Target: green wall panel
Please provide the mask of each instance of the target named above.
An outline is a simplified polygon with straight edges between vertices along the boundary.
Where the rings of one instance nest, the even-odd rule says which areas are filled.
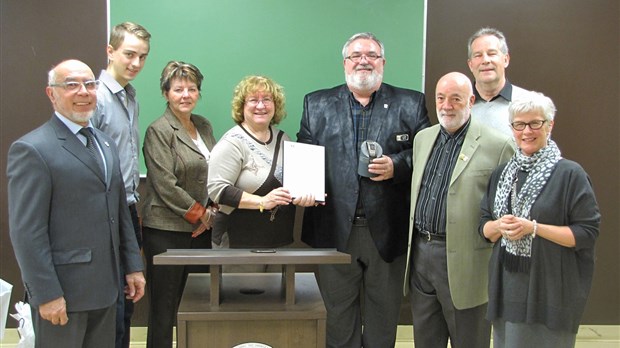
[[[230,103],[234,86],[246,75],[257,74],[269,76],[284,87],[287,98],[287,117],[279,126],[295,140],[302,109],[303,96],[308,92],[341,84],[344,80],[341,51],[343,43],[355,32],[372,31],[386,46],[386,62],[384,81],[401,87],[423,90],[424,75],[425,0],[320,0],[308,1],[286,0],[179,0],[175,1],[143,0],[110,0],[110,27],[125,20],[142,24],[152,35],[150,53],[143,71],[133,83],[137,90],[141,108],[140,125],[143,134],[149,124],[164,112],[165,101],[159,90],[160,72],[169,60],[180,60],[195,64],[205,76],[202,88],[202,98],[194,112],[208,118],[214,126],[217,139],[234,124],[230,116]],[[140,171],[146,172],[143,163]]]

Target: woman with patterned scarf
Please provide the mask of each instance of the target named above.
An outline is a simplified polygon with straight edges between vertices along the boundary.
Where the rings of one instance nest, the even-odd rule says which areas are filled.
[[[600,214],[591,183],[587,174],[579,164],[563,158],[556,144],[550,137],[556,109],[551,99],[538,92],[530,92],[521,99],[513,101],[509,108],[509,119],[519,151],[505,164],[497,168],[491,176],[487,192],[481,203],[482,214],[480,232],[486,239],[495,244],[489,267],[489,300],[487,318],[492,322],[494,347],[574,347],[576,336],[591,285],[594,265],[594,245],[599,232]]]

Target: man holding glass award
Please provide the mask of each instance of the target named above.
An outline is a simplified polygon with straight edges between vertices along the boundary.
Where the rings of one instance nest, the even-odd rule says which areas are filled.
[[[371,33],[359,33],[351,37],[345,44],[342,51],[346,83],[333,88],[314,92],[305,96],[298,142],[325,146],[325,204],[306,208],[301,239],[314,248],[334,248],[351,255],[352,264],[319,266],[319,285],[327,311],[327,347],[389,347],[394,346],[402,296],[400,291],[404,275],[409,218],[410,183],[412,172],[412,142],[416,133],[430,125],[422,93],[389,85],[382,82],[385,61],[383,44]]]

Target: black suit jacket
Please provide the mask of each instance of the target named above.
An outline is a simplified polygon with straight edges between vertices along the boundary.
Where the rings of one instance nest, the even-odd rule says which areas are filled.
[[[410,201],[410,186],[412,170],[412,146],[414,137],[420,130],[430,126],[423,93],[400,88],[383,83],[374,96],[371,120],[368,129],[368,140],[374,140],[382,146],[384,155],[390,156],[394,164],[394,177],[388,180],[376,182],[358,175],[358,149],[355,143],[350,104],[351,93],[345,84],[330,89],[317,91],[305,96],[303,113],[298,138],[299,142],[325,146],[326,156],[326,205],[305,209],[302,234],[302,240],[314,248],[335,248],[345,252],[358,199],[362,199],[372,238],[382,258],[388,262],[405,253],[407,249],[408,224]]]
[[[35,307],[64,295],[68,312],[83,311],[107,307],[115,303],[119,293],[120,264],[128,274],[142,270],[143,266],[126,200],[117,151],[113,140],[95,128],[94,133],[106,159],[107,173],[105,177],[84,145],[56,115],[51,120],[14,142],[9,149],[7,170],[8,182],[10,236],[30,303]]]

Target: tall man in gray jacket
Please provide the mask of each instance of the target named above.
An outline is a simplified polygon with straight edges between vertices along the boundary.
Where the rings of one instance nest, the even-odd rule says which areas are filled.
[[[88,65],[76,60],[68,60],[57,65],[49,74],[49,82],[46,92],[56,111],[48,122],[14,142],[9,149],[7,170],[9,202],[9,225],[11,239],[27,293],[28,301],[32,305],[37,347],[113,347],[114,342],[116,303],[120,293],[118,281],[122,267],[126,273],[126,297],[136,303],[144,294],[145,280],[142,273],[143,265],[126,202],[117,149],[112,139],[90,125],[90,119],[96,104],[96,91],[98,83]]]

